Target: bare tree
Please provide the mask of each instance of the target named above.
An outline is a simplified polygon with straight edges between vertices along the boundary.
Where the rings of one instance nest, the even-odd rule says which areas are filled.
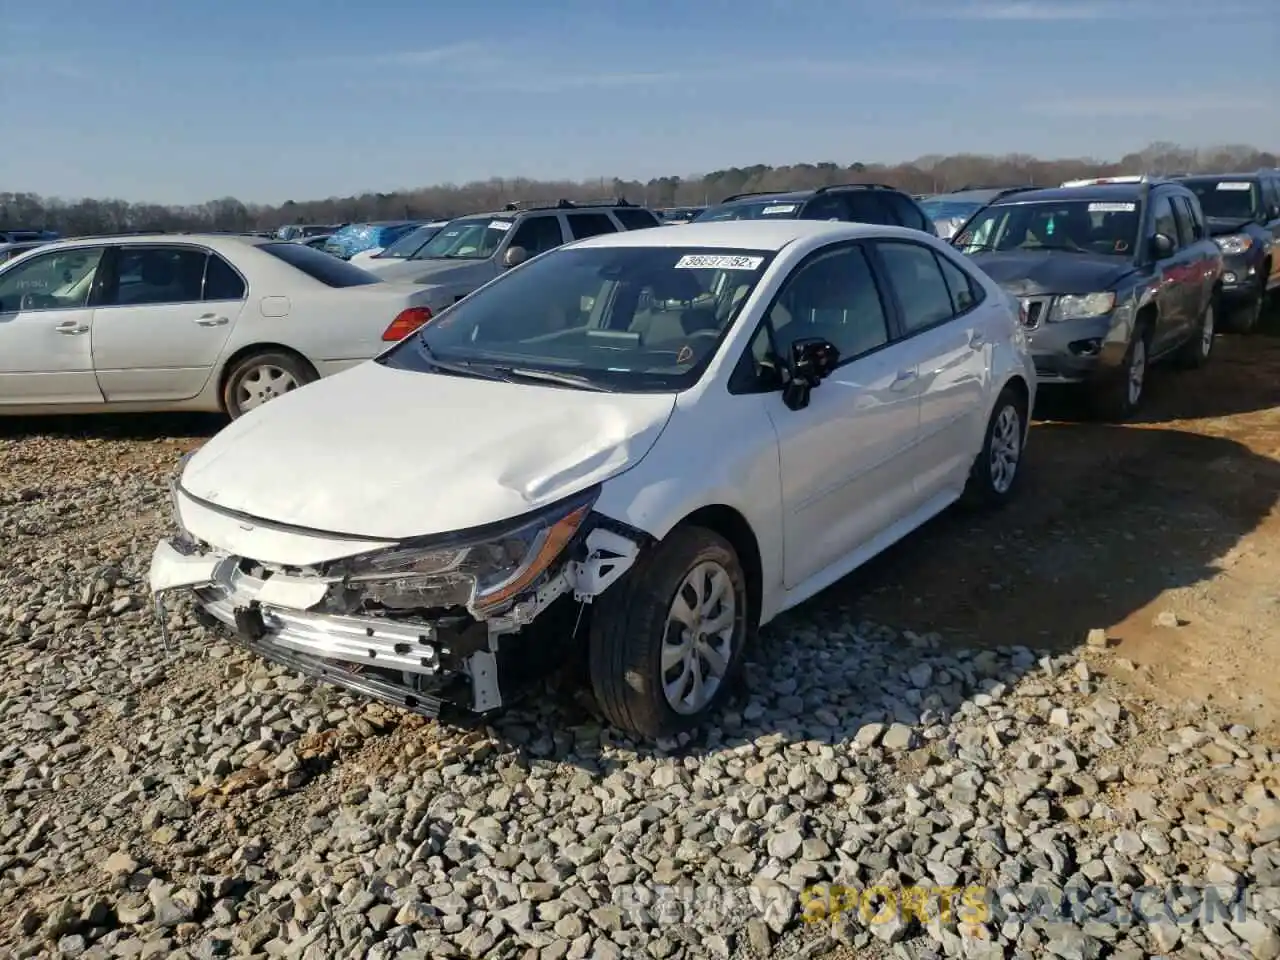
[[[230,230],[271,229],[292,223],[333,223],[390,219],[443,218],[498,208],[513,200],[599,199],[604,192],[654,207],[698,205],[740,192],[801,189],[846,182],[881,182],[915,193],[940,192],[968,185],[1054,185],[1070,178],[1138,172],[1157,174],[1240,171],[1277,166],[1277,154],[1242,144],[1193,149],[1160,141],[1116,161],[1082,158],[1041,159],[1028,155],[929,155],[895,165],[823,162],[774,167],[759,164],[718,170],[695,176],[667,176],[643,181],[601,178],[575,182],[493,178],[459,185],[449,183],[403,191],[305,201],[288,200],[278,206],[248,205],[230,196],[188,207],[125,202],[117,199],[62,200],[18,192],[0,192],[0,228],[48,228],[72,235],[142,230]]]

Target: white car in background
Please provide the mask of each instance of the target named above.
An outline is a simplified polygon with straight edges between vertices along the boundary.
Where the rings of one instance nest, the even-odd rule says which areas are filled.
[[[224,411],[233,418],[283,393],[371,358],[430,318],[421,286],[384,283],[359,268],[300,243],[236,235],[158,235],[53,241],[0,267],[0,415],[169,410]]]
[[[222,431],[180,466],[173,491],[179,536],[156,546],[149,578],[163,625],[165,593],[190,587],[207,617],[233,628],[244,647],[299,671],[430,716],[448,701],[482,712],[500,707],[522,682],[583,655],[596,703],[607,721],[641,736],[662,736],[690,726],[722,700],[756,628],[818,592],[967,494],[975,501],[998,506],[1014,493],[1037,382],[1013,301],[971,263],[935,236],[905,228],[800,220],[754,220],[619,232],[560,246],[500,275],[376,359],[248,414]]]

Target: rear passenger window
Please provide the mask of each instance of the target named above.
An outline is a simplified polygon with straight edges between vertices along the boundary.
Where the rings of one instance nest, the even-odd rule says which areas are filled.
[[[639,209],[617,209],[612,212],[627,230],[644,229],[661,225],[658,220],[649,210]]]
[[[947,256],[934,252],[949,292],[954,313],[958,314],[969,310],[981,300],[981,287],[967,273],[956,266]]]
[[[574,239],[583,239],[594,236],[616,232],[616,228],[611,220],[605,213],[569,213],[567,217],[571,233]]]
[[[205,275],[203,297],[204,301],[226,301],[243,299],[246,293],[246,286],[238,273],[217,254],[209,253]]]
[[[558,218],[553,215],[529,216],[517,227],[510,245],[524,248],[531,257],[555,248],[564,242]]]
[[[889,279],[896,293],[903,312],[903,323],[908,333],[914,333],[950,319],[955,313],[949,288],[933,252],[918,244],[890,241],[878,241],[877,246]]]
[[[849,219],[854,222],[871,224],[892,225],[899,225],[888,209],[883,205],[881,197],[870,191],[845,191],[841,195],[849,212]]]
[[[902,194],[886,192],[881,195],[882,201],[886,203],[899,222],[902,226],[927,232],[932,232],[922,213],[912,200]]]
[[[122,306],[140,306],[199,302],[201,298],[206,256],[204,251],[192,248],[121,246],[117,256],[117,273],[114,295],[107,298],[108,304]]]

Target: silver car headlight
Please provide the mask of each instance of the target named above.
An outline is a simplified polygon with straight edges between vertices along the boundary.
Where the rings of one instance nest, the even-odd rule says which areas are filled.
[[[1114,292],[1104,292],[1076,295],[1066,295],[1057,297],[1049,321],[1061,321],[1073,319],[1085,319],[1103,316],[1111,312],[1115,306],[1116,298]]]
[[[538,580],[558,558],[586,520],[599,490],[595,488],[508,527],[405,542],[398,546],[345,559],[328,566],[324,572],[326,579],[334,580],[368,600],[392,608],[405,609],[468,606],[477,613],[492,612],[509,604]]]
[[[1228,255],[1242,254],[1251,248],[1253,244],[1252,237],[1242,234],[1214,237],[1215,242],[1223,254]]]

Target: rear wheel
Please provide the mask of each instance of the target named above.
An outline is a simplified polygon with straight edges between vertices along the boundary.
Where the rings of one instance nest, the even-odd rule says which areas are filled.
[[[303,359],[293,354],[281,351],[263,351],[250,354],[237,361],[227,375],[223,390],[223,407],[233,420],[274,398],[319,379],[313,368]]]
[[[1215,307],[1217,299],[1216,294],[1207,305],[1194,334],[1179,350],[1177,359],[1180,365],[1187,368],[1199,368],[1207,364],[1212,351],[1216,329],[1215,321],[1216,311]]]
[[[988,423],[982,449],[974,460],[964,492],[964,500],[973,506],[1001,507],[1012,498],[1020,473],[1028,412],[1020,394],[1010,386],[1006,386],[999,395]]]
[[[645,737],[670,736],[697,725],[722,701],[737,679],[749,630],[748,594],[745,574],[733,547],[715,532],[699,527],[678,528],[638,561],[634,568],[594,604],[588,648],[589,669],[595,704],[606,720],[623,729]]]

